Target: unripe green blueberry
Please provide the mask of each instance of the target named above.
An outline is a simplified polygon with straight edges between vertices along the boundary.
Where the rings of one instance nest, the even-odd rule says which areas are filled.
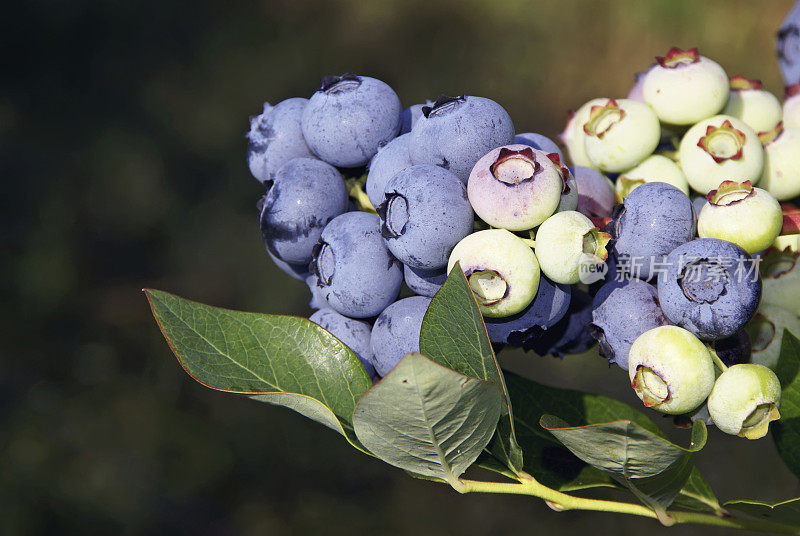
[[[738,74],[730,79],[730,93],[728,102],[722,113],[740,119],[758,133],[769,131],[775,128],[782,118],[782,107],[780,101],[771,93],[763,89],[761,81],[757,80],[749,80]]]
[[[800,269],[800,253],[787,250],[771,250],[762,259],[759,267],[762,279],[762,303],[776,305],[788,310],[794,314],[800,316]]]
[[[763,170],[759,184],[777,199],[781,201],[788,200],[800,195],[800,128],[784,128],[780,122],[773,130],[759,135],[764,147],[765,154]]]
[[[738,364],[729,368],[718,377],[708,399],[708,408],[714,422],[719,429],[726,433],[750,439],[757,439],[766,435],[770,422],[780,419],[778,408],[780,404],[781,392],[780,382],[774,372],[765,366],[757,364]]]
[[[583,125],[588,121],[592,107],[605,104],[609,99],[605,98],[596,98],[584,103],[576,112],[570,112],[570,116],[564,129],[558,136],[566,148],[568,157],[573,166],[596,167],[589,159],[586,154],[585,143],[585,139],[586,135],[583,129]]]
[[[555,283],[574,284],[580,281],[580,271],[582,266],[587,269],[589,264],[598,264],[604,262],[608,254],[606,248],[611,235],[599,231],[588,217],[576,211],[565,211],[553,215],[542,223],[536,232],[535,249],[542,272]]]
[[[714,384],[715,370],[712,358],[706,346],[690,332],[677,326],[665,325],[648,330],[635,340],[629,352],[628,369],[633,389],[646,406],[667,414],[681,414],[690,412],[702,404],[708,396]]]
[[[617,201],[621,203],[636,187],[647,182],[663,182],[673,185],[689,196],[689,185],[684,173],[674,161],[662,155],[654,154],[633,168],[620,174],[617,179],[615,187]]]
[[[800,82],[786,88],[785,99],[783,106],[783,121],[784,127],[800,129]]]
[[[534,252],[523,240],[505,229],[490,229],[476,232],[462,239],[454,248],[450,256],[447,270],[449,274],[455,264],[459,262],[483,315],[489,317],[502,317],[515,314],[526,308],[534,298],[538,289],[540,276],[540,267]]]
[[[726,104],[729,93],[729,79],[723,68],[714,61],[699,55],[696,48],[685,51],[673,47],[666,56],[656,58],[657,64],[646,73],[643,84],[644,101],[651,106],[662,122],[678,125],[689,125],[717,114]]]
[[[750,254],[763,251],[769,247],[780,233],[783,223],[783,219],[780,205],[776,199],[763,189],[752,187],[749,181],[742,182],[724,181],[717,190],[712,190],[707,197],[708,202],[701,208],[697,225],[699,238],[716,238],[737,244]]]
[[[678,152],[679,163],[691,187],[702,194],[706,194],[725,180],[743,181],[748,180],[754,185],[762,174],[764,159],[764,152],[757,134],[741,120],[726,115],[718,115],[700,122],[691,127],[682,138]]]
[[[763,365],[774,370],[777,365],[780,354],[784,330],[787,329],[797,337],[800,337],[800,319],[791,312],[779,306],[763,303],[759,306],[758,311],[746,326],[751,342],[752,362]]]
[[[592,106],[588,119],[583,125],[586,154],[595,167],[607,172],[620,172],[635,166],[654,151],[658,144],[661,133],[658,118],[651,108],[641,102],[625,99],[610,99],[603,104]]]

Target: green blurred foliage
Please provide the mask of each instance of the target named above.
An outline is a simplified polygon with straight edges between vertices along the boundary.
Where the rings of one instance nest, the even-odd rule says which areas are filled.
[[[3,534],[161,534],[171,532],[222,535],[287,534],[509,534],[527,531],[630,534],[663,531],[652,521],[585,513],[556,514],[526,497],[460,496],[443,486],[419,481],[352,450],[337,435],[290,412],[202,388],[183,373],[157,330],[140,289],[151,285],[215,305],[273,313],[308,314],[306,288],[275,270],[262,249],[254,206],[262,188],[248,174],[244,158],[247,115],[259,113],[262,102],[312,94],[323,75],[353,70],[386,80],[408,105],[446,92],[493,97],[509,110],[519,130],[556,134],[568,110],[595,96],[624,96],[638,71],[671,46],[696,46],[730,71],[763,80],[768,89],[781,92],[772,36],[792,2],[722,1],[401,1],[149,2],[32,0],[17,4],[3,22],[4,69],[0,92],[0,159],[4,189],[0,202],[3,255],[0,272],[3,371],[1,375],[0,530]],[[714,433],[700,464],[722,498],[782,499],[796,492],[797,481],[783,468],[770,441],[748,442]],[[593,390],[636,403],[622,374],[591,355],[558,361],[510,352],[503,360],[511,369],[549,383]],[[679,528],[673,534],[724,534],[709,528]]]

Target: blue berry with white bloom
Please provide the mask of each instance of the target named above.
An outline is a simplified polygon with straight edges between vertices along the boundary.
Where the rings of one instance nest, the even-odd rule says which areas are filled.
[[[419,352],[419,339],[422,322],[430,302],[430,298],[419,296],[414,296],[399,300],[386,308],[376,320],[371,333],[371,346],[375,361],[375,369],[380,376],[386,376],[406,354],[412,352]]]
[[[353,351],[362,363],[370,377],[375,377],[374,358],[370,341],[372,327],[366,322],[346,317],[329,308],[323,308],[312,314],[309,320],[328,331]]]
[[[410,138],[410,134],[403,134],[392,140],[380,148],[375,156],[370,161],[366,184],[366,193],[374,208],[383,203],[386,184],[397,173],[412,166],[408,148]]]

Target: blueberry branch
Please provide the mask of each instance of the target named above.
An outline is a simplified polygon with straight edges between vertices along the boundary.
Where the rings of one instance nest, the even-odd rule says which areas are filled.
[[[528,475],[520,478],[518,483],[487,482],[461,479],[461,486],[457,490],[461,493],[487,493],[525,495],[541,498],[555,511],[574,510],[600,511],[618,513],[658,519],[656,512],[642,505],[630,503],[577,497],[560,492],[543,485]],[[667,511],[668,524],[700,524],[738,529],[784,534],[800,534],[800,528],[767,521],[733,517],[726,513],[716,515],[696,512],[678,511]]]

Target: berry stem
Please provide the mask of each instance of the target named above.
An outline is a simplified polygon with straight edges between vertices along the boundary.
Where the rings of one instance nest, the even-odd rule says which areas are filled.
[[[571,510],[604,511],[658,519],[656,512],[642,505],[631,503],[575,497],[544,486],[532,477],[520,477],[519,483],[507,482],[490,482],[461,479],[458,491],[462,493],[485,493],[527,495],[540,498],[546,501],[550,507],[558,511]],[[787,534],[800,534],[799,528],[768,521],[733,517],[726,513],[717,515],[697,512],[677,511],[666,511],[667,518],[671,524],[699,524],[724,527],[735,529]]]
[[[716,352],[712,345],[707,345],[707,347],[715,364],[720,371],[720,372],[724,372],[728,370],[728,366],[724,364]]]

